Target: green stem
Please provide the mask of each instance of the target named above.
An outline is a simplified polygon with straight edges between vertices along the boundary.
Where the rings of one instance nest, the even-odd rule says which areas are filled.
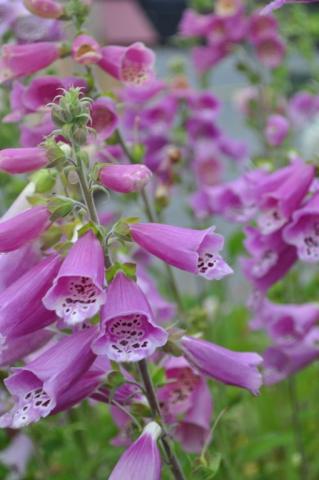
[[[184,474],[177,458],[171,446],[169,437],[164,423],[162,419],[160,410],[156,395],[152,381],[148,370],[147,363],[145,359],[138,362],[140,374],[142,378],[148,401],[154,418],[161,426],[163,433],[160,441],[165,452],[168,460],[168,462],[175,480],[185,480]]]
[[[294,376],[290,376],[288,379],[288,388],[291,407],[291,416],[294,434],[295,438],[295,442],[296,448],[300,456],[301,463],[300,464],[300,480],[308,480],[308,464],[306,455],[305,450],[302,427],[300,416],[300,408],[297,389],[296,380]]]

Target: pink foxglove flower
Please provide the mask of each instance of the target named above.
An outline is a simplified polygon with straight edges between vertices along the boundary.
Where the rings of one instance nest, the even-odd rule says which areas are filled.
[[[153,314],[146,298],[141,290],[134,281],[127,278],[123,273],[119,272],[108,288],[107,299],[102,312],[102,321],[101,332],[93,347],[94,352],[101,355],[106,355],[112,360],[119,362],[125,362],[138,361],[153,354],[156,348],[163,346],[167,341],[168,335],[166,331],[154,323]]]
[[[143,249],[167,263],[181,269],[204,277],[209,280],[219,280],[233,271],[222,258],[219,253],[223,247],[224,241],[222,236],[214,233],[214,229],[210,228],[205,230],[196,230],[168,225],[152,223],[131,224],[130,228],[132,239]]]
[[[273,15],[262,15],[258,12],[251,14],[249,21],[249,37],[252,43],[255,45],[259,38],[265,35],[269,35],[274,34],[278,31],[278,23],[276,19]]]
[[[39,261],[41,257],[40,251],[34,244],[29,244],[25,246],[11,252],[5,253],[0,254],[0,293],[25,273]]]
[[[179,35],[186,37],[190,37],[205,36],[206,30],[207,30],[207,26],[210,20],[210,17],[206,15],[198,14],[195,10],[191,9],[186,9],[183,13],[183,15],[179,24]]]
[[[144,83],[148,82],[154,78],[154,71],[155,55],[153,51],[145,47],[143,43],[137,42],[128,47],[114,46],[108,46],[101,49],[102,57],[99,63],[99,66],[110,75],[127,85],[141,85]]]
[[[296,247],[298,256],[300,260],[310,263],[315,263],[319,261],[319,192],[316,192],[304,206],[294,212],[292,216],[292,221],[283,229],[283,238],[287,243]]]
[[[286,138],[288,134],[289,130],[289,123],[286,117],[282,115],[277,114],[273,114],[267,119],[267,123],[265,131],[265,135],[268,143],[272,146],[277,146],[281,145]]]
[[[47,153],[45,149],[41,147],[35,147],[33,148],[11,148],[0,150],[0,170],[8,173],[13,174],[27,173],[45,167],[48,163],[48,158]]]
[[[257,353],[233,351],[204,340],[198,339],[192,337],[184,336],[181,341],[181,344],[186,358],[201,374],[212,378],[223,383],[240,387],[248,390],[255,395],[257,395],[262,384],[262,377],[257,367],[262,363],[262,359]]]
[[[40,42],[36,43],[24,44],[19,45],[7,44],[2,47],[2,53],[0,62],[2,70],[0,77],[0,82],[13,79],[20,77],[29,75],[49,66],[60,57],[60,49],[59,44],[52,42]]]
[[[76,325],[92,317],[99,312],[101,305],[105,302],[104,279],[104,259],[103,250],[98,240],[90,230],[74,244],[64,261],[52,286],[43,299],[43,303],[47,309],[55,311],[58,316],[62,319],[66,325]]]
[[[0,252],[9,252],[17,249],[38,238],[41,234],[49,225],[49,214],[48,209],[44,206],[35,206],[11,218],[0,221]]]
[[[286,52],[286,46],[284,42],[280,36],[276,33],[269,33],[261,36],[257,39],[255,44],[257,56],[260,62],[266,67],[272,69],[279,67],[284,59]]]
[[[36,331],[47,326],[56,320],[55,314],[46,310],[42,303],[42,299],[49,288],[58,271],[61,261],[59,256],[55,255],[47,258],[43,260],[20,277],[0,294],[0,334],[3,345],[7,338],[17,337],[23,335]]]
[[[23,433],[18,432],[12,439],[8,447],[0,451],[0,462],[10,468],[11,472],[10,476],[17,480],[21,480],[27,473],[27,468],[28,464],[31,459],[34,452],[34,446],[31,440],[28,436]]]
[[[297,258],[296,249],[283,241],[281,230],[268,235],[262,235],[258,230],[253,227],[246,227],[245,231],[246,235],[245,246],[252,258],[242,259],[242,267],[246,276],[253,285],[261,291],[265,291],[284,276],[294,264]]]
[[[31,353],[37,350],[45,345],[52,337],[52,333],[45,329],[41,329],[41,330],[17,337],[13,337],[8,339],[5,346],[2,348],[0,348],[0,366],[3,367],[11,365],[17,361],[22,359]]]
[[[142,164],[110,164],[101,169],[99,178],[101,183],[107,188],[113,191],[123,193],[137,192],[143,189],[149,182],[152,176],[152,173],[149,168]]]
[[[83,34],[76,37],[73,42],[72,47],[72,56],[74,60],[78,63],[82,65],[89,65],[98,63],[102,59],[101,48],[96,40],[92,37],[88,35]]]
[[[173,432],[174,436],[182,445],[187,452],[191,452],[200,453],[210,436],[210,426],[212,414],[212,400],[210,392],[205,379],[193,369],[184,357],[171,357],[165,360],[164,365],[167,380],[167,384],[159,389],[158,394],[161,409],[166,423],[175,425]]]
[[[259,204],[261,211],[257,221],[262,233],[267,235],[278,230],[287,223],[293,213],[299,206],[308,191],[314,176],[314,166],[305,163],[300,159],[296,159],[291,165],[282,168],[270,174],[260,181],[258,186]]]
[[[23,0],[24,6],[34,15],[44,18],[52,19],[56,19],[60,17],[64,14],[64,7],[58,2],[54,0]]]
[[[121,457],[111,474],[108,480],[122,480],[126,479],[135,480],[141,480],[141,475],[148,480],[160,480],[161,474],[161,467],[160,452],[157,445],[157,441],[161,433],[161,427],[155,422],[150,422],[144,429],[141,435],[129,448]]]
[[[91,108],[91,126],[96,132],[99,140],[105,140],[111,136],[117,128],[119,121],[118,115],[116,111],[116,107],[112,99],[105,97],[101,97],[91,103],[90,110]]]
[[[12,410],[0,417],[0,427],[20,428],[37,421],[42,417],[46,417],[56,407],[59,397],[75,383],[90,367],[96,358],[91,349],[91,344],[96,334],[95,327],[64,337],[24,367],[16,369],[5,381],[5,385],[14,398],[15,404]]]

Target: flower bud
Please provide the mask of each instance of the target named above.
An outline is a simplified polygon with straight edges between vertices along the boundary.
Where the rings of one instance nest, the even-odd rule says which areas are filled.
[[[64,7],[56,1],[52,0],[23,0],[24,5],[31,13],[35,15],[43,18],[54,19],[60,18],[64,13]]]
[[[153,173],[144,165],[140,164],[133,165],[129,165],[108,165],[101,170],[100,175],[100,182],[108,189],[121,193],[127,193],[141,191],[150,180]]]

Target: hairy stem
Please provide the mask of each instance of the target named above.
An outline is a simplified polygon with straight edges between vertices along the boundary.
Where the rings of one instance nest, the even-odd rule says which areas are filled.
[[[147,397],[151,408],[153,417],[159,422],[162,428],[163,434],[160,441],[165,452],[167,456],[168,462],[175,480],[185,480],[184,475],[178,460],[171,446],[170,440],[164,423],[161,414],[159,406],[153,384],[148,370],[147,363],[145,359],[138,362],[140,374],[142,378]]]

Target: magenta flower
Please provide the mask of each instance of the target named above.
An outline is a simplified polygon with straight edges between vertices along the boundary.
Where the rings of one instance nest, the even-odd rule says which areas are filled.
[[[5,381],[5,385],[14,398],[15,404],[13,409],[0,417],[0,427],[20,428],[37,421],[42,417],[46,417],[56,407],[59,397],[75,383],[90,367],[95,359],[94,355],[91,349],[91,344],[96,334],[96,328],[90,328],[64,337],[24,367],[16,369]]]
[[[259,38],[265,35],[274,34],[278,31],[278,23],[276,19],[273,15],[262,15],[258,12],[251,14],[249,21],[249,37],[253,44],[255,45]]]
[[[14,22],[17,16],[17,5],[13,4],[13,2],[9,2],[6,0],[1,0],[0,5],[0,34],[1,36],[9,30]]]
[[[4,123],[12,123],[20,121],[27,113],[29,113],[24,104],[23,99],[24,94],[26,90],[26,86],[16,80],[12,85],[10,92],[10,105],[11,111],[6,115],[2,119]]]
[[[112,165],[110,164],[101,169],[99,177],[101,183],[107,188],[113,191],[121,193],[137,192],[143,189],[148,184],[152,177],[152,173],[149,168],[142,164],[117,164]]]
[[[35,147],[33,148],[11,148],[0,150],[0,170],[8,173],[15,174],[26,173],[43,168],[48,164],[48,158],[47,153],[45,149],[40,147]]]
[[[40,260],[41,256],[39,249],[32,244],[28,244],[18,249],[11,252],[5,253],[0,254],[0,293],[12,283],[24,274]]]
[[[153,51],[144,46],[144,44],[140,42],[136,42],[128,47],[114,46],[108,46],[101,49],[102,57],[98,65],[111,76],[128,85],[141,85],[148,82],[154,78],[154,71],[155,55]]]
[[[143,249],[159,258],[165,262],[178,268],[204,277],[209,280],[219,280],[233,271],[218,253],[223,247],[224,241],[222,236],[214,233],[214,228],[210,228],[205,230],[196,230],[168,225],[152,223],[140,223],[138,224],[131,224],[130,229],[132,239]]]
[[[0,62],[2,70],[0,77],[0,82],[13,79],[20,77],[29,75],[49,66],[60,57],[60,49],[59,44],[52,42],[37,42],[39,43],[21,44],[22,45],[7,44],[2,47],[2,54]]]
[[[289,104],[289,115],[296,128],[304,126],[304,123],[312,119],[319,111],[319,97],[310,93],[306,91],[299,91],[290,99]]]
[[[0,366],[2,367],[9,366],[16,362],[16,361],[21,360],[28,355],[33,352],[44,346],[52,337],[52,333],[45,329],[43,329],[33,332],[17,337],[8,338],[5,347],[0,349]]]
[[[55,129],[55,125],[52,120],[50,114],[44,116],[41,120],[41,122],[33,126],[21,125],[20,130],[21,134],[20,139],[20,143],[22,147],[27,148],[32,147],[36,147]]]
[[[98,63],[102,59],[101,48],[97,41],[92,37],[88,35],[83,34],[76,37],[73,42],[72,47],[72,56],[74,60],[78,63],[82,65],[89,65]]]
[[[168,335],[165,330],[158,326],[154,323],[153,314],[146,298],[141,290],[134,281],[127,278],[123,273],[119,272],[108,288],[107,297],[105,305],[102,312],[102,319],[101,332],[93,347],[94,352],[100,355],[106,355],[112,360],[119,362],[127,362],[138,361],[153,354],[156,348],[163,346],[167,341]]]
[[[170,357],[164,363],[165,373],[166,371],[167,384],[159,389],[158,394],[161,409],[166,423],[176,425],[173,431],[174,436],[182,445],[187,452],[192,452],[199,453],[209,438],[210,432],[210,425],[212,414],[212,400],[210,392],[204,378],[197,373],[183,357]]]
[[[144,429],[141,435],[124,453],[110,475],[109,480],[123,480],[127,478],[131,480],[141,480],[141,474],[148,480],[160,480],[161,474],[161,467],[160,452],[157,444],[157,440],[161,433],[161,427],[155,422],[150,422]]]
[[[289,130],[289,123],[286,117],[278,114],[274,114],[269,116],[267,120],[267,126],[266,124],[265,134],[268,144],[272,146],[277,146],[281,145],[286,138],[288,134]]]
[[[38,330],[47,326],[56,320],[55,315],[45,309],[42,303],[42,299],[47,291],[56,275],[61,263],[60,257],[56,255],[47,258],[43,260],[20,277],[0,294],[0,334],[3,344],[7,338],[22,336]]]
[[[283,61],[286,53],[286,47],[284,42],[280,36],[276,32],[264,34],[258,37],[255,44],[257,56],[260,62],[266,67],[272,69],[279,67]]]
[[[9,252],[17,249],[38,238],[41,234],[49,225],[49,214],[48,209],[44,206],[35,206],[9,219],[0,221],[0,252]]]
[[[319,194],[317,191],[310,199],[310,200],[299,209],[294,212],[292,216],[292,221],[283,229],[283,238],[288,244],[293,245],[297,248],[297,253],[300,260],[311,263],[318,262],[319,258]]]
[[[32,440],[28,436],[23,433],[19,433],[12,437],[9,445],[4,449],[0,451],[0,460],[1,464],[5,465],[10,471],[9,476],[17,480],[20,480],[27,475],[27,470],[28,464],[32,457],[34,453],[34,446]]]
[[[105,140],[111,136],[114,132],[118,126],[119,120],[116,110],[115,104],[111,98],[102,97],[92,102],[91,107],[91,112],[92,128],[96,130],[99,140]]]
[[[210,70],[223,60],[229,53],[229,46],[226,42],[217,46],[213,45],[203,46],[194,47],[191,52],[192,58],[193,63],[196,70],[199,74],[203,74]]]
[[[282,168],[270,174],[260,181],[258,186],[259,202],[261,213],[257,221],[262,233],[267,234],[273,233],[287,223],[293,213],[299,206],[309,189],[314,177],[314,166],[306,164],[301,160],[297,158],[291,165]]]
[[[284,276],[294,264],[297,258],[296,252],[295,248],[285,243],[282,238],[282,231],[278,231],[268,235],[263,235],[256,229],[248,226],[245,230],[246,235],[245,246],[252,258],[242,259],[242,268],[246,276],[253,285],[260,290],[265,291]]]
[[[104,257],[103,250],[100,243],[90,230],[73,245],[64,261],[52,286],[43,299],[43,303],[47,309],[54,310],[59,317],[62,318],[66,325],[76,325],[92,317],[99,312],[100,308],[105,302],[104,277]]]
[[[188,37],[205,36],[206,30],[207,30],[207,26],[210,21],[210,16],[198,14],[195,10],[191,9],[186,9],[183,13],[183,15],[179,24],[179,34],[184,37]]]
[[[261,364],[263,360],[257,353],[245,352],[236,352],[217,345],[207,341],[186,336],[181,339],[181,344],[186,358],[201,374],[212,378],[225,384],[232,385],[249,390],[252,394],[257,395],[262,384],[262,378],[260,373],[257,368]]]
[[[84,93],[87,89],[87,84],[85,80],[78,77],[69,76],[67,77],[62,77],[50,75],[35,78],[25,90],[22,97],[23,106],[27,111],[32,112],[36,111],[54,101],[57,97],[63,93],[63,90],[67,90],[73,87],[81,88]]]
[[[54,0],[23,0],[24,6],[34,15],[44,18],[52,19],[56,19],[60,17],[64,14],[64,8],[61,4]]]

